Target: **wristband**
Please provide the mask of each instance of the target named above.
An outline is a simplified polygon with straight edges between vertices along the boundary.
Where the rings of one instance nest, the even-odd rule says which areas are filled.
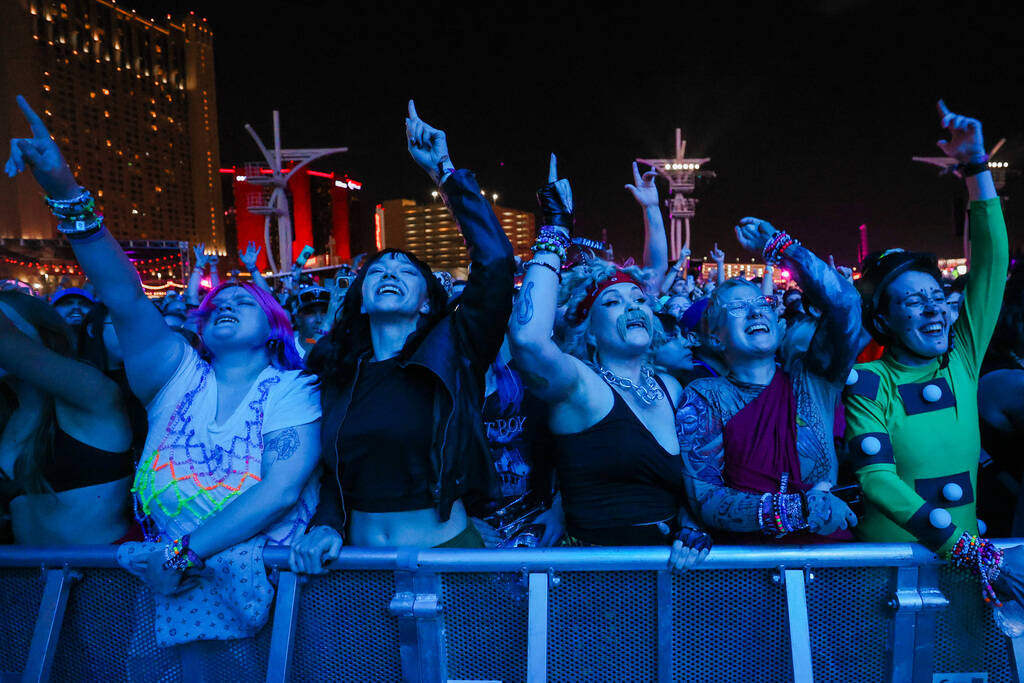
[[[59,221],[56,229],[66,237],[70,239],[80,239],[90,237],[102,231],[105,226],[104,219],[101,214],[91,214],[93,215],[80,217],[73,220],[68,219]]]
[[[560,270],[551,264],[540,261],[532,260],[524,264],[524,268],[528,268],[531,266],[540,266],[548,269],[556,275],[558,279],[559,283],[561,283],[561,275]]]
[[[966,178],[971,177],[990,170],[988,166],[987,162],[969,162],[957,164],[955,167],[962,177]]]

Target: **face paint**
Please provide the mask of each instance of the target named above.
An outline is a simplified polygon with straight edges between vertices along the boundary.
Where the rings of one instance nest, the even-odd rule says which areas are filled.
[[[621,339],[625,342],[629,328],[630,323],[640,322],[650,336],[652,332],[651,321],[645,312],[640,310],[628,310],[619,317],[616,322],[616,327]]]

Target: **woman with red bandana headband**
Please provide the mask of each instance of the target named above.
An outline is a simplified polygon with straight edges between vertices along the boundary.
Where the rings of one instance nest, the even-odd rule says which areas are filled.
[[[693,524],[686,509],[679,446],[674,427],[674,406],[682,388],[672,376],[655,374],[647,363],[655,331],[648,276],[636,266],[624,268],[599,260],[562,272],[572,221],[572,200],[568,180],[558,178],[553,156],[547,185],[538,192],[545,218],[510,322],[510,343],[521,374],[533,392],[550,405],[550,428],[555,437],[555,465],[562,494],[569,545],[673,545],[670,565],[678,569],[694,565],[710,549],[710,538]],[[658,204],[654,172],[640,176],[634,167],[635,184],[627,187],[645,210]],[[565,306],[566,325],[558,344],[551,336],[560,302]]]

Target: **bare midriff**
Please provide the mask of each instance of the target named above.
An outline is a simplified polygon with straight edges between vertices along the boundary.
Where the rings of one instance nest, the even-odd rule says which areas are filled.
[[[450,518],[445,522],[440,521],[436,510],[432,508],[395,512],[367,512],[355,510],[351,511],[348,545],[368,547],[403,546],[433,547],[450,540],[465,530],[468,521],[466,512],[461,500],[456,500],[452,508]]]
[[[10,506],[14,536],[16,544],[43,546],[109,544],[123,538],[129,530],[131,522],[131,492],[132,476],[120,480],[53,493],[20,495],[13,499]]]

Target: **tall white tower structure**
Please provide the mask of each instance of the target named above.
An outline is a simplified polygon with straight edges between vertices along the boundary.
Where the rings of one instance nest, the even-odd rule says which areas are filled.
[[[667,203],[670,221],[668,232],[669,242],[669,258],[673,261],[679,258],[680,251],[685,246],[689,249],[690,239],[690,221],[695,215],[697,200],[686,195],[693,193],[699,171],[703,177],[714,178],[714,171],[700,171],[702,165],[710,161],[710,158],[685,158],[686,141],[682,139],[681,129],[677,128],[675,138],[675,154],[674,158],[655,159],[637,158],[637,162],[649,165],[669,181],[670,194]]]

